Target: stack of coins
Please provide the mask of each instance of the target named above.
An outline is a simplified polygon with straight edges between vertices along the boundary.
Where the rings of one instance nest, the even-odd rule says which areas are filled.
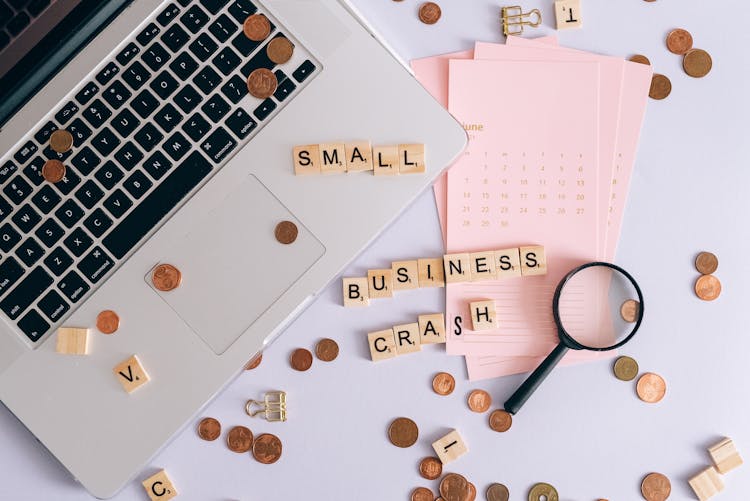
[[[721,292],[721,282],[712,274],[718,269],[718,258],[713,254],[709,252],[702,252],[696,257],[695,266],[697,270],[701,275],[697,280],[695,284],[695,292],[698,297],[705,301],[712,301],[718,298]]]
[[[693,37],[688,31],[680,28],[671,31],[668,35],[666,40],[666,44],[669,51],[675,54],[683,56],[683,70],[690,76],[696,78],[701,78],[707,75],[712,69],[712,58],[705,50],[693,48]]]

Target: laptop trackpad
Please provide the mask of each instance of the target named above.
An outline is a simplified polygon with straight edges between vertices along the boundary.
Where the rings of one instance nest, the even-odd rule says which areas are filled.
[[[164,255],[163,261],[174,265],[183,273],[180,287],[168,292],[157,291],[151,281],[151,272],[145,277],[148,284],[206,343],[217,354],[223,353],[279,298],[324,254],[325,249],[321,242],[308,231],[255,176],[251,176],[213,209]],[[282,244],[275,238],[275,227],[282,221],[292,221],[298,229],[298,236],[292,244]]]

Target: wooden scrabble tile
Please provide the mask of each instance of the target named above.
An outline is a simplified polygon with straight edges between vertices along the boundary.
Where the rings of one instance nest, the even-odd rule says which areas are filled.
[[[498,278],[518,277],[522,275],[521,268],[519,248],[513,248],[494,251],[495,257],[496,270]]]
[[[368,341],[370,349],[371,357],[374,362],[396,357],[396,351],[394,333],[393,329],[388,329],[380,331],[368,333]]]
[[[149,381],[149,377],[136,355],[134,355],[113,368],[113,372],[127,393],[131,393]]]
[[[494,329],[498,327],[498,320],[494,301],[490,300],[470,302],[470,310],[473,328],[472,329],[476,332]]]
[[[708,451],[719,473],[724,474],[743,464],[743,461],[731,439],[727,438],[708,449]]]
[[[419,325],[418,323],[413,323],[409,324],[399,325],[393,327],[393,331],[395,342],[397,355],[401,355],[414,352],[421,351],[421,339]]]
[[[371,299],[376,298],[388,298],[393,296],[393,290],[392,269],[377,269],[375,270],[368,270],[368,282],[369,296]]]
[[[320,160],[320,154],[319,145],[315,144],[311,145],[307,145],[295,146],[293,149],[293,158],[295,175],[321,174]]]
[[[89,330],[85,328],[62,327],[58,329],[56,349],[57,353],[75,355],[84,355],[88,354],[88,336]]]
[[[386,146],[374,146],[372,150],[373,158],[374,175],[395,175],[399,173],[399,164],[398,145],[388,145]]]
[[[319,145],[320,159],[320,169],[322,174],[333,173],[345,173],[347,168],[345,146],[343,143],[322,143]]]
[[[151,501],[165,501],[176,497],[178,493],[168,476],[165,470],[161,470],[161,471],[142,482],[144,488]]]
[[[435,314],[429,314],[419,315],[418,320],[421,344],[429,344],[446,343],[446,332],[444,315],[440,312]]]
[[[692,478],[688,482],[693,491],[700,501],[705,501],[722,491],[724,488],[724,484],[722,478],[714,467],[709,467]]]
[[[419,283],[418,260],[413,260],[411,261],[401,261],[392,263],[393,283],[393,287],[394,291],[415,289],[419,287]]]
[[[449,463],[457,459],[468,452],[468,448],[463,440],[457,430],[453,430],[448,434],[433,443],[432,446],[434,450],[443,464]]]
[[[419,287],[445,287],[444,266],[444,262],[442,258],[426,258],[418,260]]]
[[[399,164],[399,172],[403,174],[425,173],[425,144],[398,144]]]
[[[368,277],[357,277],[355,278],[342,278],[343,296],[343,303],[345,307],[365,306],[369,306],[369,294]]]
[[[346,168],[348,172],[363,171],[373,171],[372,150],[370,141],[355,141],[345,143],[346,161]]]
[[[582,27],[580,0],[555,0],[555,6],[556,24],[558,30]]]
[[[448,254],[444,256],[444,265],[445,279],[446,283],[467,282],[471,280],[471,271],[470,256],[467,252],[460,254]]]
[[[489,252],[470,253],[470,267],[471,281],[477,281],[488,280],[497,278],[495,256],[494,251],[487,251]]]
[[[520,247],[519,251],[520,253],[522,276],[547,275],[547,264],[544,246],[532,246],[530,247]]]

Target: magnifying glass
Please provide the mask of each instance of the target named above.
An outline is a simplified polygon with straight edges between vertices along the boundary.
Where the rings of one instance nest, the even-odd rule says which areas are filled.
[[[609,351],[624,345],[635,335],[642,321],[644,310],[644,303],[641,290],[633,277],[623,269],[613,264],[604,262],[591,262],[574,269],[561,280],[555,292],[553,302],[553,314],[560,341],[558,345],[505,403],[504,407],[507,412],[515,415],[531,395],[570,349],[576,350]]]

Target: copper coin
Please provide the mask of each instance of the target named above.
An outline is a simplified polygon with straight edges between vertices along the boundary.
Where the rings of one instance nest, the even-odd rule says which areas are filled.
[[[653,74],[650,88],[649,92],[649,96],[653,99],[657,100],[661,100],[667,97],[671,93],[672,87],[671,82],[668,77],[664,76],[665,75],[655,73]]]
[[[293,54],[294,46],[286,37],[280,36],[275,38],[270,42],[268,44],[266,48],[267,55],[270,60],[276,64],[283,64],[290,60]]]
[[[419,11],[419,19],[424,23],[430,25],[435,24],[440,18],[442,13],[439,5],[433,2],[425,2],[420,6]]]
[[[656,403],[662,400],[666,392],[666,383],[662,377],[653,373],[646,373],[639,378],[636,389],[639,397],[642,401],[649,403]]]
[[[419,469],[420,475],[424,478],[428,480],[434,480],[440,477],[442,473],[442,462],[438,458],[432,457],[426,457],[421,460],[419,465]]]
[[[271,29],[271,24],[264,14],[255,14],[246,18],[243,24],[243,32],[247,38],[253,41],[262,41],[270,35]]]
[[[683,59],[683,69],[690,77],[700,78],[705,76],[712,70],[712,58],[707,52],[701,49],[690,49],[685,55]]]
[[[333,340],[328,338],[324,338],[319,341],[316,346],[315,352],[318,359],[325,362],[330,362],[336,359],[339,353],[339,347],[337,343]]]
[[[620,308],[620,313],[622,318],[625,322],[632,323],[636,322],[638,317],[640,304],[637,300],[630,299],[623,302]]]
[[[170,291],[178,287],[181,282],[181,272],[174,266],[170,264],[161,264],[155,268],[152,274],[152,281],[156,289],[162,291]]]
[[[651,64],[649,59],[645,56],[641,55],[633,55],[628,59],[632,62],[638,63],[640,64],[649,65]]]
[[[262,354],[258,354],[257,356],[252,359],[246,364],[245,369],[246,370],[251,370],[257,368],[260,364],[262,360]]]
[[[407,448],[413,445],[417,441],[419,433],[418,427],[414,421],[405,417],[401,417],[394,420],[390,425],[388,431],[388,437],[392,444],[398,447]]]
[[[717,270],[718,266],[718,259],[713,253],[707,252],[701,252],[696,258],[695,262],[695,266],[698,272],[704,275],[709,275],[713,273]]]
[[[497,409],[491,413],[489,419],[489,425],[491,429],[497,432],[506,432],[511,428],[512,424],[512,415],[504,410],[500,409]]]
[[[482,413],[487,411],[491,405],[492,401],[491,397],[487,391],[477,389],[472,391],[469,395],[467,401],[469,408],[474,412]]]
[[[265,99],[273,95],[276,90],[278,83],[276,76],[272,71],[265,68],[256,68],[249,76],[247,80],[247,85],[249,93],[253,96],[260,99]]]
[[[470,482],[468,482],[468,495],[465,499],[465,501],[475,501],[477,493],[477,492],[476,488],[474,484]]]
[[[486,492],[486,497],[487,501],[509,501],[509,490],[504,484],[495,483],[490,485]]]
[[[621,356],[615,361],[613,368],[614,373],[617,379],[624,381],[631,381],[637,377],[639,369],[638,363],[633,358],[626,356]]]
[[[236,426],[230,430],[227,436],[227,444],[230,450],[236,453],[244,453],[249,451],[253,445],[253,435],[250,429],[243,426]]]
[[[277,436],[270,434],[262,434],[253,442],[252,451],[253,457],[262,464],[272,464],[279,460],[282,454],[282,443]]]
[[[60,160],[54,159],[50,159],[45,162],[42,168],[42,177],[47,181],[52,183],[56,183],[60,181],[64,178],[66,171],[64,164]]]
[[[201,439],[208,441],[213,441],[217,439],[220,435],[221,431],[221,425],[219,421],[210,417],[208,417],[201,420],[198,426],[198,434]]]
[[[669,51],[675,54],[682,55],[692,48],[693,44],[693,39],[691,35],[687,30],[681,29],[675,29],[669,33],[666,40],[666,44]]]
[[[55,130],[50,136],[49,142],[50,148],[54,151],[58,153],[64,153],[68,152],[71,148],[73,144],[73,137],[71,133],[66,130]]]
[[[718,298],[722,289],[720,280],[712,275],[703,275],[696,280],[695,287],[696,296],[705,301],[712,301]]]
[[[417,487],[412,491],[411,496],[411,501],[434,501],[434,496],[431,490],[427,488],[423,487]]]
[[[290,363],[293,368],[298,371],[306,371],[312,366],[313,358],[312,354],[309,350],[302,348],[297,348],[292,354],[290,358]]]
[[[116,312],[109,310],[104,310],[98,314],[96,322],[97,329],[101,332],[105,334],[111,334],[117,331],[119,327],[120,319]]]
[[[440,395],[445,396],[450,394],[454,391],[455,387],[455,381],[454,377],[450,374],[445,372],[440,372],[433,377],[432,385],[434,392]]]
[[[295,223],[288,221],[283,221],[278,223],[275,229],[275,236],[278,242],[285,244],[289,244],[293,243],[296,239],[298,235],[298,229]]]
[[[644,478],[641,487],[641,492],[644,498],[648,501],[664,501],[669,498],[671,491],[671,482],[665,475],[658,473],[651,473]]]
[[[462,501],[466,500],[470,493],[469,482],[462,475],[455,473],[448,473],[441,481],[439,487],[440,495],[447,501]]]

